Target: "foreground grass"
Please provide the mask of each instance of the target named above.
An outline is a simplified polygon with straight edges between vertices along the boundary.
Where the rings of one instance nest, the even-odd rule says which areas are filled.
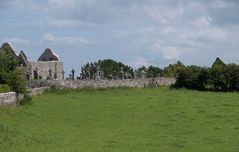
[[[239,152],[239,93],[218,93],[202,92],[183,90],[172,90],[165,88],[160,89],[119,89],[95,91],[90,90],[69,92],[66,94],[59,94],[49,93],[42,96],[34,97],[34,101],[33,105],[22,106],[14,109],[4,108],[0,108],[0,151],[8,152],[12,151],[23,152],[85,152],[92,151],[99,152],[103,151],[114,152],[156,152],[160,151],[165,152],[173,152],[177,151],[188,152]]]

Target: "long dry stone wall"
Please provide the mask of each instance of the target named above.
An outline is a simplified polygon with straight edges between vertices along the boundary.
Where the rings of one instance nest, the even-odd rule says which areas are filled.
[[[17,104],[18,99],[15,92],[7,92],[9,93],[4,93],[0,94],[0,106],[16,106]]]
[[[130,87],[141,88],[149,86],[154,86],[167,85],[171,85],[175,83],[175,79],[173,78],[158,78],[156,79],[134,79],[116,80],[76,80],[70,81],[72,80],[66,81],[56,81],[54,84],[61,88],[84,88],[88,87],[99,88],[120,87]]]
[[[54,81],[53,84],[54,84],[61,88],[84,88],[88,87],[99,88],[121,87],[130,87],[141,88],[149,86],[150,86],[171,85],[175,83],[175,79],[173,78],[158,78],[154,79],[135,79],[115,80],[80,80],[68,81],[64,80],[60,81]],[[14,92],[10,92],[8,93],[4,93],[0,94],[0,106],[15,106],[18,104],[19,98],[22,96],[16,96],[18,95]],[[45,91],[50,89],[49,85],[48,87],[35,88],[31,90],[28,90],[31,92],[30,95],[34,96],[42,94]]]

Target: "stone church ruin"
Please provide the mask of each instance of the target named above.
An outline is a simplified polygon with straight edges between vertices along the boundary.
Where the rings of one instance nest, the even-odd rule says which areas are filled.
[[[98,87],[102,88],[113,87],[118,87],[122,86],[131,87],[159,86],[160,85],[170,85],[175,83],[175,78],[164,78],[160,77],[156,78],[146,78],[146,74],[144,70],[137,73],[136,70],[133,74],[123,70],[122,66],[120,72],[116,76],[110,75],[112,77],[106,77],[103,71],[99,65],[96,68],[95,74],[91,75],[90,71],[84,71],[80,74],[80,78],[75,75],[76,70],[72,69],[71,73],[68,78],[64,78],[65,73],[64,70],[64,62],[52,49],[48,48],[41,54],[37,61],[29,61],[25,53],[21,50],[18,56],[10,43],[6,43],[1,46],[0,51],[5,51],[9,55],[16,59],[18,62],[18,66],[24,69],[25,75],[28,81],[28,87],[31,88],[43,87],[53,85],[59,86],[61,88],[70,88],[93,87]],[[44,81],[49,80],[51,81]]]
[[[10,43],[4,43],[1,48],[1,50],[6,51],[6,53],[17,59],[19,62],[19,66],[24,68],[25,75],[28,80],[36,80],[40,79],[45,80],[64,80],[64,63],[60,58],[52,49],[48,48],[42,53],[38,60],[39,61],[29,61],[27,57],[23,51],[20,52],[18,56]]]

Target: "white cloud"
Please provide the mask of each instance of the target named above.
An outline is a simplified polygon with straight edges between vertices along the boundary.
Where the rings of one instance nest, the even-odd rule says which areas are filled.
[[[195,22],[194,20],[194,25],[198,27],[209,27],[211,24],[212,18],[208,15],[206,16],[202,16],[197,19],[196,20]]]
[[[76,0],[49,0],[49,2],[48,2],[50,6],[60,8],[66,8],[75,6]]]
[[[47,33],[43,35],[43,39],[50,42],[59,43],[75,44],[89,44],[89,41],[84,38],[74,37],[57,37],[55,36],[51,33]]]
[[[238,41],[239,37],[238,3],[237,0],[202,0],[198,1],[194,0],[100,0],[48,0],[40,1],[18,0],[2,0],[0,8],[0,16],[2,16],[2,22],[0,32],[10,38],[6,41],[25,44],[20,46],[27,47],[31,46],[31,49],[38,50],[40,40],[44,39],[43,43],[49,44],[67,50],[71,47],[77,50],[84,50],[89,51],[98,50],[102,53],[92,53],[92,56],[88,55],[82,57],[84,61],[100,58],[103,56],[115,56],[122,58],[126,61],[138,66],[147,65],[151,64],[156,65],[165,64],[179,59],[190,64],[199,63],[211,63],[211,59],[222,54],[226,57],[230,57],[237,61],[239,56],[239,45]],[[30,41],[19,38],[11,38],[11,32],[21,36],[33,39],[30,44],[26,43]],[[53,33],[46,33],[40,39],[38,34],[44,32],[46,28]],[[30,10],[29,8],[38,7],[37,11]],[[65,59],[66,63],[70,62],[71,58]],[[88,40],[100,45],[88,45],[93,43]],[[34,34],[29,33],[34,30]],[[21,14],[25,14],[23,18]],[[86,38],[82,37],[82,33]],[[12,24],[13,22],[18,24]]]
[[[147,61],[149,60],[147,60],[143,57],[139,57],[139,59],[138,57],[134,64],[135,67],[139,67],[146,66],[146,67],[150,65],[151,64]]]
[[[183,8],[178,7],[169,9],[164,7],[154,6],[148,6],[150,7],[146,8],[146,12],[148,13],[149,17],[150,17],[154,20],[159,21],[161,24],[166,25],[164,24],[169,24],[173,22],[184,13],[182,9]]]
[[[180,52],[178,51],[176,47],[168,46],[167,47],[163,47],[161,51],[160,51],[165,59],[172,61],[176,61],[179,60],[180,56]]]
[[[48,25],[56,27],[61,27],[74,26],[78,26],[83,24],[81,21],[72,19],[49,19],[47,23]]]
[[[220,0],[216,0],[211,3],[211,7],[220,9],[224,9],[229,7],[233,7],[234,6],[233,3],[227,2],[229,1]]]
[[[175,61],[179,60],[181,53],[179,49],[177,47],[173,46],[169,46],[165,45],[162,41],[159,41],[157,42],[151,46],[152,49],[157,52],[161,53],[161,55],[162,55],[164,59],[171,61]]]
[[[44,33],[43,39],[49,41],[55,41],[56,39],[54,35],[50,33],[46,33],[45,35]]]
[[[70,9],[74,8],[78,9],[80,5],[80,9],[81,8],[84,6],[89,5],[93,5],[97,3],[98,2],[100,1],[92,0],[48,0],[48,3],[51,8],[64,9]]]
[[[36,1],[22,0],[12,0],[10,1],[9,2],[9,3],[11,7],[12,8],[16,9],[17,8],[22,9],[35,10],[41,7],[39,5]]]
[[[118,39],[122,39],[130,35],[131,33],[127,31],[118,30],[114,30],[116,31],[113,31],[114,37]]]
[[[49,26],[54,27],[60,27],[58,28],[65,27],[89,27],[87,28],[91,27],[95,27],[97,24],[95,23],[85,22],[75,19],[59,19],[51,18],[49,19],[48,19],[46,24]]]
[[[209,44],[213,42],[218,44],[227,42],[229,37],[227,30],[225,29],[220,28],[216,27],[211,27],[209,28],[204,28],[195,30],[187,31],[189,32],[184,34],[183,33],[182,38],[185,38],[187,40],[191,40],[197,42],[202,42],[206,44]]]

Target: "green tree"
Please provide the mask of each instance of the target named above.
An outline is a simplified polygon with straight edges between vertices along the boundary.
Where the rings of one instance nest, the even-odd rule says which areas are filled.
[[[6,44],[1,47],[4,48],[4,50],[0,50],[0,84],[8,84],[12,91],[14,91],[17,93],[19,93],[26,94],[27,90],[26,81],[24,74],[24,72],[22,68],[18,68],[18,61],[16,57],[11,53],[11,50],[10,51],[6,49],[12,49],[8,47],[10,46]]]
[[[16,68],[13,72],[12,71],[8,80],[8,83],[14,92],[15,91],[16,93],[20,93],[26,95],[27,93],[27,82],[24,75],[24,71],[23,69],[19,67],[20,68]]]
[[[18,64],[18,61],[15,57],[3,50],[0,50],[0,68],[3,72],[4,71],[8,72],[13,71],[17,68]]]
[[[229,90],[232,91],[239,91],[239,65],[234,64],[230,64],[228,65],[227,66],[227,77],[229,85]]]
[[[9,43],[5,43],[1,46],[0,50],[3,52],[4,52],[10,56],[14,57],[12,58],[17,58],[17,54],[16,56],[15,52],[12,47]]]
[[[169,64],[169,66],[164,68],[163,75],[166,77],[176,77],[177,73],[180,69],[185,67],[183,63],[179,61],[178,61],[174,64]]]
[[[184,68],[180,68],[177,73],[176,80],[176,84],[175,82],[174,87],[179,88],[184,88],[182,87],[187,88],[191,88],[190,85],[191,84],[192,70],[190,68],[182,67]]]
[[[111,76],[115,77],[119,75],[120,75],[121,69],[122,67],[125,74],[126,72],[132,74],[133,74],[133,68],[129,67],[131,66],[126,65],[121,62],[118,62],[111,59],[106,59],[104,60],[99,60],[96,62],[90,63],[86,63],[85,65],[81,67],[81,71],[87,78],[90,74],[90,78],[94,78],[94,76],[97,70],[97,67],[101,67],[99,68],[104,72],[104,76],[106,77],[110,77]]]
[[[210,70],[210,82],[214,90],[221,91],[219,90],[223,91],[226,91],[228,88],[227,73],[226,74],[227,67],[225,63],[219,58],[217,58],[215,62],[213,64],[211,69]]]
[[[173,86],[180,88],[184,87],[185,88],[191,89],[204,90],[206,87],[208,79],[208,72],[206,68],[204,68],[197,66],[187,66],[189,67],[184,67],[179,69],[177,74],[176,81],[175,85]]]
[[[12,56],[5,51],[4,50],[0,50],[0,84],[7,84],[7,82],[13,70],[14,71],[17,67],[18,61]]]
[[[158,67],[155,67],[151,65],[151,66],[148,67],[147,72],[146,74],[148,78],[155,78],[159,76],[162,76],[163,72],[163,70]]]

